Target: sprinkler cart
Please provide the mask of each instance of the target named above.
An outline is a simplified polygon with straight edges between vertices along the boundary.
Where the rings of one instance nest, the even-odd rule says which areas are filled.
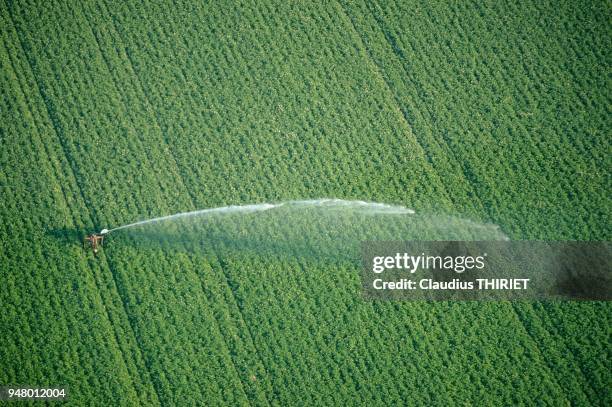
[[[104,246],[103,245],[103,243],[105,235],[109,232],[107,229],[103,229],[100,233],[93,233],[85,237],[83,242],[84,246],[88,244],[86,243],[89,243],[92,249],[94,254],[98,254],[98,247]]]

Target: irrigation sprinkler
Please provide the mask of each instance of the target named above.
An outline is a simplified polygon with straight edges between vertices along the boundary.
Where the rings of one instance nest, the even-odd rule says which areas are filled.
[[[98,233],[93,233],[85,237],[83,243],[85,248],[88,242],[92,249],[94,254],[98,254],[98,247],[104,246],[103,245],[105,235],[109,233],[109,229],[103,229]]]

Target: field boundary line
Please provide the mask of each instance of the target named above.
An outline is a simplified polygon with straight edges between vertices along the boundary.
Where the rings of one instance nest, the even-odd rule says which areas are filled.
[[[15,74],[18,80],[19,88],[20,92],[24,95],[24,99],[26,107],[33,119],[35,118],[34,112],[32,108],[25,92],[22,84],[17,74],[17,69],[10,51],[6,44],[4,39],[4,47],[7,51],[7,55],[11,65],[11,68]],[[64,183],[58,183],[62,193],[63,201],[68,209],[68,197]],[[49,151],[48,147],[45,143],[41,142],[44,148],[44,152],[49,158],[53,156]],[[34,125],[38,133],[40,133],[38,122],[35,120],[33,120]],[[71,216],[73,220],[74,220],[74,216]],[[54,169],[52,165],[51,169]]]
[[[244,318],[244,312],[238,300],[234,289],[230,283],[230,279],[227,275],[226,268],[226,264],[224,260],[215,254],[215,258],[223,274],[227,287],[231,294],[234,302],[234,306],[235,306],[239,313],[241,322],[246,329],[249,339],[254,350],[256,351],[257,357],[262,368],[267,375],[269,374],[268,370],[261,357],[261,353],[259,349],[255,344],[254,338],[250,324],[247,324]],[[265,391],[263,393],[268,405],[272,405]],[[274,388],[271,381],[269,382],[272,392]]]
[[[106,69],[109,73],[109,77],[118,95],[119,95],[127,116],[134,126],[134,132],[137,136],[137,140],[144,146],[145,144],[140,136],[138,129],[131,116],[129,107],[119,85],[112,72],[111,66],[100,42],[100,40],[89,19],[88,13],[83,8],[83,18],[88,26],[99,50],[100,55],[105,65]],[[143,148],[144,154],[148,161],[149,167],[154,167],[155,160],[152,158],[148,149]],[[170,158],[174,160],[174,156]],[[84,7],[83,3],[80,4]]]
[[[61,137],[61,127],[54,116],[48,102],[43,93],[41,84],[33,67],[32,62],[24,45],[22,37],[10,9],[9,5],[5,3],[7,7],[7,13],[9,16],[20,45],[30,69],[33,79],[37,86],[38,93],[47,111],[47,115],[53,128],[72,174],[72,180],[77,189],[84,207],[87,208],[85,196],[81,185],[79,184],[76,170],[65,145],[65,141]],[[117,331],[113,323],[107,306],[100,293],[102,291],[98,283],[97,279],[92,277],[94,284],[98,291],[98,298],[106,313],[106,317],[111,328],[114,333],[114,340],[116,348],[121,355],[125,369],[128,374],[134,394],[139,395],[128,368],[125,355],[119,341]],[[24,92],[20,80],[19,82],[25,101],[29,111],[34,119],[35,116]],[[90,222],[95,222],[95,216],[88,212],[86,215]],[[44,147],[45,154],[49,157],[52,157],[46,144],[42,143]],[[70,208],[64,190],[64,186],[61,187],[65,199],[66,209]],[[39,134],[40,132],[39,123],[33,122]],[[76,219],[73,215],[69,215],[76,227]],[[15,70],[13,61],[8,52],[13,70]]]
[[[147,105],[154,118],[155,126],[159,132],[162,140],[168,148],[168,156],[172,161],[172,165],[175,169],[182,188],[190,198],[192,210],[198,209],[195,206],[194,200],[189,190],[186,186],[178,165],[168,142],[166,134],[162,128],[158,113],[151,101],[150,97],[141,79],[136,70],[128,49],[124,46],[122,51],[125,53],[126,59],[129,65],[129,71],[131,71],[144,97],[143,105]],[[119,95],[122,95],[121,89],[117,84],[112,74],[110,67],[98,38],[89,22],[92,33],[95,39],[101,55],[104,61]],[[105,6],[105,11],[101,9],[101,4],[96,2],[98,10],[104,13],[111,21],[113,29],[117,35],[125,45],[123,37],[106,5]],[[128,112],[130,108],[126,105],[123,97],[121,97],[122,101]]]

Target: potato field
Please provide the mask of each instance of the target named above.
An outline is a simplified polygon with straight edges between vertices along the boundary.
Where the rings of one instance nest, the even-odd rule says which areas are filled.
[[[249,220],[235,229],[245,240],[221,252],[170,234],[154,239],[119,231],[111,233],[97,257],[82,246],[85,234],[144,219],[212,207],[322,198],[383,202],[414,209],[419,214],[454,217],[497,225],[510,240],[610,241],[611,187],[610,3],[599,1],[344,1],[258,0],[218,1],[0,0],[0,385],[68,386],[68,405],[425,405],[612,405],[612,305],[604,301],[446,302],[367,301],[362,298],[358,267],[344,260],[257,250],[242,250],[256,233]],[[286,232],[265,224],[265,248],[288,241]]]

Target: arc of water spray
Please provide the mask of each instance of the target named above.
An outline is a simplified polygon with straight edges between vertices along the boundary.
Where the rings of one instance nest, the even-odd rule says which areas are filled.
[[[355,200],[348,200],[326,198],[322,199],[302,200],[295,200],[276,203],[267,203],[243,205],[235,205],[203,209],[194,211],[186,212],[144,220],[124,225],[110,229],[103,229],[99,234],[106,234],[111,232],[133,227],[168,220],[203,215],[207,215],[235,213],[248,213],[265,211],[288,206],[311,208],[323,207],[326,208],[349,209],[358,210],[365,214],[381,214],[398,215],[415,214],[414,210],[402,206]]]

